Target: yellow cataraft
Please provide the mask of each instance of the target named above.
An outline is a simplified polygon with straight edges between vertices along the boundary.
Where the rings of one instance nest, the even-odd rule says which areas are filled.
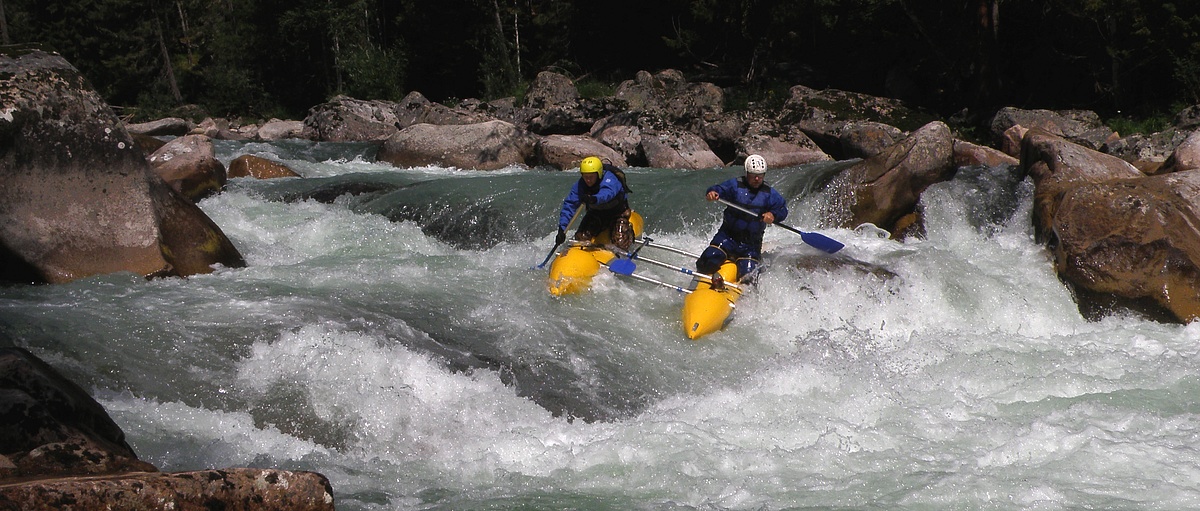
[[[617,255],[605,247],[611,243],[609,231],[604,231],[589,243],[573,243],[564,251],[559,253],[550,266],[548,281],[549,292],[555,296],[560,296],[582,292],[589,288],[592,280],[602,267],[610,263]],[[641,236],[643,229],[643,219],[637,212],[633,212],[629,219],[635,238]]]

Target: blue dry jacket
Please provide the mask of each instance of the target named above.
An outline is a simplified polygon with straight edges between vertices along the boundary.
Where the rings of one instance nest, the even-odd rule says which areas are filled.
[[[776,191],[765,183],[756,190],[750,189],[743,177],[737,177],[712,186],[705,191],[716,191],[720,198],[754,211],[760,215],[768,211],[772,213],[776,222],[785,220],[788,214],[786,200]],[[767,224],[758,217],[754,217],[728,206],[724,211],[723,220],[720,230],[739,242],[760,245]]]
[[[614,208],[625,203],[625,191],[623,185],[615,173],[604,171],[596,186],[588,187],[581,177],[572,187],[563,202],[560,214],[559,228],[565,230],[573,217],[576,211],[581,205],[581,200],[584,195],[594,195],[597,203],[585,207],[590,210],[604,210]]]

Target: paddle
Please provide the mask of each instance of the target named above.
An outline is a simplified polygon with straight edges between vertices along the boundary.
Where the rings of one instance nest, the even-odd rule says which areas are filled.
[[[609,268],[612,272],[624,275],[631,275],[636,269],[636,264],[632,261],[637,255],[639,251],[649,243],[649,238],[643,237],[641,245],[631,253],[623,254],[619,254],[617,259],[609,263]]]
[[[561,244],[561,242],[556,242],[555,244],[542,262],[536,266],[536,269],[543,269],[548,262],[553,258],[557,250]],[[568,223],[564,231],[569,231],[572,226],[584,208],[585,207],[581,204],[576,211]]]
[[[624,267],[618,269],[615,264],[610,265],[610,270],[617,274],[633,276],[632,273],[636,267],[631,261],[635,257],[640,260],[655,265],[682,273],[691,276],[696,277],[711,283],[711,277],[707,275],[699,273],[687,268],[678,266],[648,258],[636,254],[632,254],[629,260],[628,268]],[[724,286],[741,291],[741,289],[738,285],[731,283],[726,283]],[[623,259],[620,261],[627,261]]]
[[[813,232],[805,232],[779,222],[775,222],[771,225],[779,226],[801,235],[803,241],[811,246],[828,253],[834,253],[842,249],[845,245],[839,242],[819,233]],[[746,208],[722,199],[718,199],[718,201],[728,206],[756,217],[762,216]]]

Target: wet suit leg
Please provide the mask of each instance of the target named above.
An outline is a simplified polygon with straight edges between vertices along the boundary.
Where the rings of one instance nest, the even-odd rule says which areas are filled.
[[[695,264],[697,272],[710,275],[716,272],[725,261],[731,258],[732,254],[730,252],[734,243],[732,239],[723,232],[719,231],[698,259]]]
[[[737,266],[738,272],[737,277],[740,282],[744,279],[753,280],[761,263],[761,250],[752,244],[740,242],[719,231],[714,237],[710,246],[704,251],[696,262],[697,273],[714,274],[726,260],[733,260]]]

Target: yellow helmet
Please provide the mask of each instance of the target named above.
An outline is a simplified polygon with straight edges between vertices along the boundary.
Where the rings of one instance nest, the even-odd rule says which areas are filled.
[[[593,173],[601,173],[603,166],[603,162],[597,157],[591,156],[582,160],[580,167],[580,174]]]

